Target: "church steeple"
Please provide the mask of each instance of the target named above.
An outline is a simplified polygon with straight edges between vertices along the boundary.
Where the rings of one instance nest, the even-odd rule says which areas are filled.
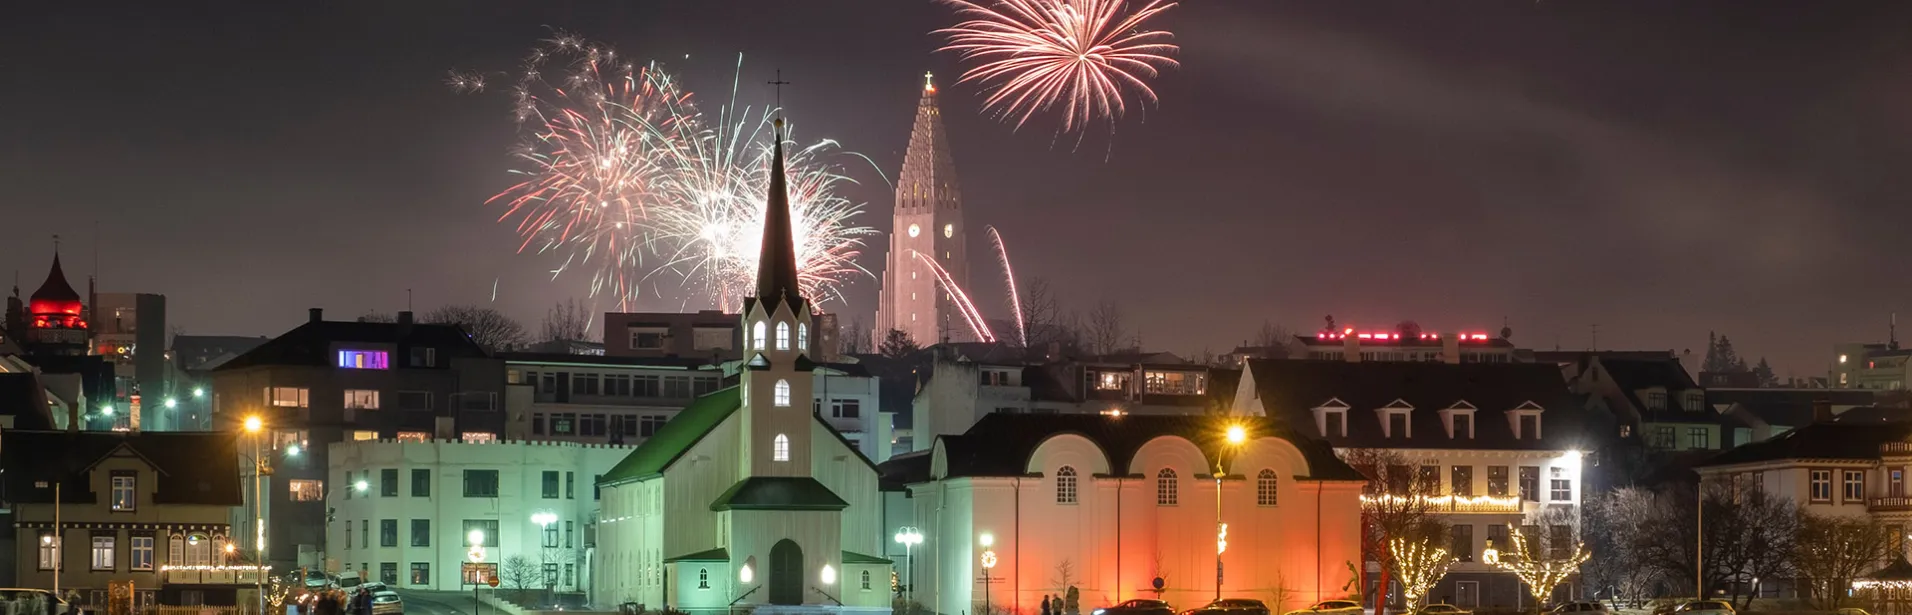
[[[963,219],[961,196],[951,150],[937,100],[938,91],[931,75],[926,72],[920,82],[921,91],[906,152],[895,186],[895,208],[875,331],[877,343],[892,329],[903,331],[919,344],[928,345],[949,339],[969,340],[966,330],[946,330],[947,317],[954,308],[945,289],[938,287],[935,273],[921,259],[930,259],[943,268],[958,285],[967,285],[966,249],[967,229]]]
[[[799,309],[802,301],[793,233],[792,215],[788,201],[787,184],[783,154],[783,120],[779,117],[776,121],[769,191],[758,265],[756,298],[773,310],[780,301],[794,310]]]

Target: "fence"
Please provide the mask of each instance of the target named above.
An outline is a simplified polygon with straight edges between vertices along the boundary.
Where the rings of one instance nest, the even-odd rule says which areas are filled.
[[[143,615],[244,615],[257,610],[251,608],[235,606],[154,606]]]

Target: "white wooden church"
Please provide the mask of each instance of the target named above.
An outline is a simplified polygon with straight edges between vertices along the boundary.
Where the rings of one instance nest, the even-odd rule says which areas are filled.
[[[666,607],[691,613],[723,612],[735,607],[751,608],[760,615],[890,611],[891,563],[882,554],[881,502],[875,465],[813,412],[808,336],[812,321],[811,306],[800,291],[779,123],[755,296],[745,300],[743,318],[747,349],[736,385],[699,398],[599,480],[601,509],[592,583],[599,604],[635,603],[652,612]]]

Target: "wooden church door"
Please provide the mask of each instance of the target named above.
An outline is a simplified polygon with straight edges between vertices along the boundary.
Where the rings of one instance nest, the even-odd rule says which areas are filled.
[[[768,600],[770,604],[783,605],[795,605],[802,604],[804,595],[803,556],[801,549],[796,543],[788,539],[783,539],[776,543],[770,551],[769,590]]]

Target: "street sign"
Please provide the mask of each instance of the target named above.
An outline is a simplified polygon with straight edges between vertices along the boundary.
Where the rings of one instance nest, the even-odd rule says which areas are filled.
[[[487,577],[486,584],[491,587],[495,588],[499,587],[500,583],[500,578],[494,574]]]

